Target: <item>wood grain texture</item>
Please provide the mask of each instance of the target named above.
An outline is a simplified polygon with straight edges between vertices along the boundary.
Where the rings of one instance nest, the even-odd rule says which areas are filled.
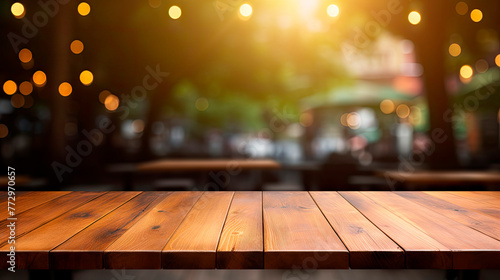
[[[340,192],[340,194],[363,214],[368,219],[401,247],[404,249],[406,258],[406,267],[412,269],[452,269],[452,254],[449,248],[430,237],[418,228],[404,220],[391,211],[388,210],[374,201],[363,195],[362,192]]]
[[[370,198],[421,230],[431,237],[452,250],[453,258],[453,269],[485,269],[497,267],[500,256],[500,242],[492,238],[447,217],[404,198],[393,193],[363,192],[364,195]]]
[[[161,160],[142,163],[137,165],[137,170],[141,172],[155,172],[178,171],[188,171],[211,170],[230,170],[253,169],[277,169],[281,167],[277,161],[264,159],[260,160],[249,159],[245,160],[225,159],[201,159],[197,160]]]
[[[71,192],[49,191],[44,191],[36,192],[16,192],[15,201],[10,201],[15,203],[14,207],[16,215],[18,215],[25,211],[52,200],[59,197],[70,193]],[[7,199],[0,201],[0,209],[3,209],[0,212],[0,220],[3,220],[9,217],[9,213],[6,211],[8,203]]]
[[[17,269],[49,269],[49,251],[73,236],[74,235],[124,203],[136,194],[122,192],[109,192],[79,207],[72,210],[26,234],[22,237],[16,240]],[[6,268],[6,254],[10,248],[9,243],[0,248],[0,268]]]
[[[139,194],[135,191],[135,195],[130,200],[80,232],[57,247],[51,250],[50,255],[51,267],[57,269],[103,269],[104,250],[165,198],[170,193],[166,192],[147,192]]]
[[[462,196],[456,193],[448,192],[423,192],[425,193],[434,196],[438,198],[455,204],[459,204],[461,206],[471,210],[486,214],[495,218],[500,219],[500,204],[496,205],[489,203],[483,203],[480,199],[469,196]]]
[[[193,207],[179,227],[175,232],[166,245],[162,252],[162,260],[163,268],[190,269],[190,268],[211,269],[216,268],[216,252],[220,236],[226,217],[227,213],[233,197],[233,192],[205,192]]]
[[[148,213],[106,249],[104,253],[104,258],[105,268],[116,269],[126,268],[127,269],[161,269],[161,253],[166,244],[174,232],[202,194],[202,192],[175,192],[168,196],[159,203]]]
[[[417,203],[434,211],[450,218],[467,226],[485,234],[500,241],[500,220],[479,212],[474,211],[427,194],[420,192],[394,192],[398,195]]]
[[[220,239],[217,251],[217,267],[221,269],[263,269],[263,236],[262,213],[262,192],[235,192]]]
[[[105,194],[105,192],[72,192],[66,195],[61,196],[47,203],[40,205],[16,215],[19,222],[16,225],[16,238],[18,239],[30,231],[31,231],[67,212]],[[0,236],[8,236],[8,230],[7,225],[11,222],[7,220],[0,221]],[[1,240],[0,245],[5,245],[8,240]]]
[[[263,192],[264,234],[264,268],[279,269],[302,268],[349,268],[349,256],[346,248],[307,192]]]
[[[310,192],[314,200],[342,241],[349,251],[350,259],[350,268],[354,269],[367,268],[405,268],[405,255],[403,250],[386,235],[374,225],[346,200],[336,192]]]

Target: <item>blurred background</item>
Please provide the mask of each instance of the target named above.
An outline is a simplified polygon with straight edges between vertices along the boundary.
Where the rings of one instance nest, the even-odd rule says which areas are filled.
[[[483,0],[452,1],[364,0],[301,0],[251,1],[229,0],[202,1],[146,0],[127,2],[115,0],[99,1],[46,0],[42,1],[7,1],[0,2],[0,51],[2,58],[0,65],[0,159],[2,167],[16,167],[18,187],[30,190],[349,190],[499,189],[500,184],[500,2]],[[217,159],[220,167],[209,167]],[[185,163],[192,168],[178,168]]]

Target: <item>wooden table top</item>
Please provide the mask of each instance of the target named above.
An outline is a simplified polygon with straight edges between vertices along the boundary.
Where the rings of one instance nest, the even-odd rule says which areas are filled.
[[[187,171],[210,170],[226,170],[236,172],[243,169],[278,169],[281,167],[280,163],[274,160],[266,159],[191,159],[181,160],[166,159],[141,163],[136,165],[136,170],[140,172],[176,171]]]
[[[500,269],[500,192],[16,192],[16,239],[15,248],[17,269],[136,269],[247,268],[286,269],[290,268],[319,269],[375,268],[476,269]],[[7,255],[12,245],[7,244],[8,228],[7,212],[2,210],[0,264],[1,268],[7,268]],[[0,196],[0,209],[7,209],[7,195],[4,191]]]

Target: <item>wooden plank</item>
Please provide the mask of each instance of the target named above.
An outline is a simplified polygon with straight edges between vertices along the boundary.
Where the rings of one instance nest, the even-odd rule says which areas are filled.
[[[336,268],[345,269],[349,267],[349,253],[335,232],[331,227],[311,197],[308,192],[263,192],[264,234],[264,268],[277,269],[288,269],[292,268],[303,269],[326,268]]]
[[[452,269],[452,252],[445,246],[429,236],[419,229],[364,195],[360,192],[340,192],[340,194],[363,214],[370,221],[404,249],[406,258],[406,267],[412,269]]]
[[[263,269],[263,237],[262,214],[262,192],[236,192],[233,198],[224,227],[222,232],[217,251],[217,268],[226,269]]]
[[[168,242],[162,252],[162,260],[163,268],[185,269],[196,268],[211,269],[216,268],[216,252],[219,239],[234,192],[205,192],[197,202]]]
[[[276,160],[258,159],[237,160],[233,159],[200,159],[198,160],[161,160],[142,163],[137,165],[137,170],[141,172],[154,172],[177,171],[188,171],[211,170],[232,170],[230,171],[245,169],[278,169],[282,166]]]
[[[397,194],[405,198],[417,203],[434,211],[450,218],[487,235],[500,241],[500,219],[496,219],[483,213],[473,211],[459,205],[460,204],[455,204],[421,192],[394,192]]]
[[[350,259],[350,269],[356,269],[377,268],[377,269],[400,268],[405,268],[405,255],[403,250],[393,241],[368,220],[355,208],[339,194],[336,192],[310,192],[316,203],[349,251]]]
[[[490,237],[468,227],[460,223],[393,193],[385,192],[363,192],[364,195],[375,201],[408,222],[422,230],[428,235],[452,250],[453,260],[453,269],[479,269],[498,268],[498,260],[500,257],[500,242]]]
[[[450,192],[423,192],[436,197],[440,199],[445,200],[452,203],[457,204],[465,208],[486,214],[495,218],[500,219],[500,205],[495,205],[487,203],[483,203],[479,200],[468,197],[461,196]]]
[[[36,192],[35,191],[31,192],[16,192],[15,201],[10,201],[15,203],[14,207],[15,209],[15,214],[18,215],[23,212],[30,209],[62,196],[71,193],[68,191],[63,192],[59,191],[40,191]],[[0,212],[0,220],[3,220],[9,217],[9,213],[6,211],[8,202],[7,200],[0,202],[0,209],[3,209]]]
[[[66,213],[46,224],[26,234],[22,237],[16,240],[16,261],[17,269],[49,269],[49,251],[65,241],[94,222],[129,200],[137,193],[121,192],[109,192],[85,204]],[[10,245],[6,244],[0,248],[0,268],[7,268],[7,253],[10,249]]]
[[[145,192],[135,197],[100,219],[60,245],[50,251],[50,267],[54,269],[103,269],[104,250],[123,234],[145,215],[150,211],[171,193],[166,192]]]
[[[18,215],[16,215],[18,222],[15,230],[17,240],[18,239],[27,233],[35,229],[65,213],[96,198],[106,193],[104,192],[72,192],[66,195],[61,196],[49,202],[25,211]],[[11,222],[7,220],[0,221],[0,236],[8,236],[10,230],[6,226]],[[8,240],[1,240],[0,245],[4,245]]]
[[[174,192],[159,203],[148,213],[106,249],[104,253],[104,263],[105,268],[118,269],[161,269],[161,253],[171,236],[196,202],[201,196],[203,192]]]
[[[451,191],[447,192],[449,193],[469,199],[485,204],[491,205],[494,206],[499,206],[500,204],[500,197],[495,195],[489,195],[484,192],[479,192],[459,191]]]

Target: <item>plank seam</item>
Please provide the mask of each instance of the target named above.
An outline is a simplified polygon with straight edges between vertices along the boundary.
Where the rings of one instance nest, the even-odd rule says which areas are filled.
[[[218,258],[218,249],[222,233],[226,223],[228,215],[229,212],[234,199],[235,192],[232,192],[231,200],[228,207],[225,215],[224,222],[220,230],[219,235],[215,249],[215,269],[219,268],[218,267],[217,256]]]

